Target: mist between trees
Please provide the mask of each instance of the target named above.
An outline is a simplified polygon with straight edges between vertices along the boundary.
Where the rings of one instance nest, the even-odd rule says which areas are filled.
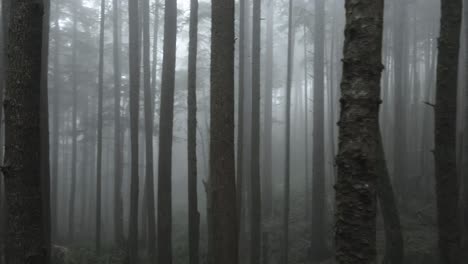
[[[354,264],[463,264],[468,257],[468,97],[467,69],[468,1],[458,0],[93,0],[1,0],[0,43],[0,143],[0,264],[93,263],[286,264],[325,263]]]

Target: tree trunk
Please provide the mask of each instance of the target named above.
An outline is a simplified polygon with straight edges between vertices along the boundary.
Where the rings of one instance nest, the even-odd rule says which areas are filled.
[[[235,161],[234,126],[234,24],[234,0],[212,0],[211,67],[211,102],[210,111],[211,115],[210,124],[210,184],[209,193],[211,204],[211,212],[210,216],[212,223],[213,263],[238,264],[238,245],[239,227],[236,204]]]
[[[120,8],[120,0],[113,0],[113,60],[114,82],[114,159],[114,168],[115,172],[114,187],[114,229],[117,246],[122,246],[124,239],[123,200],[122,196],[123,158],[123,153],[121,131],[121,67],[120,63],[121,43],[121,34],[120,17],[121,13]]]
[[[190,11],[189,49],[188,68],[188,96],[187,100],[188,112],[187,129],[188,127],[187,135],[188,141],[187,145],[188,157],[188,183],[189,227],[189,264],[199,264],[199,235],[200,215],[198,210],[197,177],[196,131],[197,127],[197,97],[196,93],[197,83],[197,66],[198,24],[198,0],[191,0]]]
[[[71,64],[72,70],[72,74],[71,78],[72,84],[72,133],[71,131],[72,139],[71,168],[71,185],[68,209],[68,238],[71,243],[74,239],[75,227],[75,217],[76,183],[76,174],[77,168],[76,164],[77,160],[77,113],[78,109],[77,103],[78,91],[78,86],[77,53],[77,45],[78,41],[77,36],[77,26],[78,12],[77,8],[81,6],[81,1],[78,3],[73,3],[73,16],[72,43],[72,60]]]
[[[460,245],[458,195],[459,191],[456,164],[456,125],[457,103],[458,60],[459,52],[460,32],[462,16],[462,0],[442,0],[441,5],[442,11],[441,15],[440,38],[439,36],[436,90],[435,121],[435,171],[437,202],[438,225],[440,258],[443,263],[450,264],[459,263]]]
[[[5,85],[6,69],[6,58],[5,53],[6,49],[5,45],[6,35],[6,21],[7,9],[5,3],[7,1],[3,1],[1,13],[2,17],[0,20],[0,144],[0,165],[3,165],[3,139],[4,135],[3,124],[3,101]],[[0,171],[0,264],[5,264],[5,250],[4,252],[6,233],[6,215],[7,211],[5,198],[5,187],[4,176]]]
[[[265,64],[265,87],[264,110],[264,129],[263,133],[264,137],[263,156],[263,172],[262,191],[263,197],[262,209],[264,218],[269,219],[273,217],[273,207],[272,160],[272,110],[273,84],[273,65],[274,61],[273,54],[273,40],[274,8],[274,0],[269,0],[267,7],[266,45]]]
[[[7,58],[6,91],[4,104],[5,110],[5,165],[1,168],[5,178],[7,210],[7,216],[6,259],[7,263],[32,263],[43,264],[47,263],[48,244],[44,221],[47,217],[43,199],[48,196],[42,193],[46,187],[41,179],[41,139],[40,114],[41,106],[41,76],[43,37],[43,25],[44,5],[43,1],[15,1],[10,8],[6,54]]]
[[[463,95],[464,99],[463,120],[464,128],[462,156],[462,163],[460,164],[462,187],[462,215],[463,213],[462,222],[462,250],[464,254],[459,256],[465,259],[468,258],[468,175],[468,109],[468,75],[466,75],[468,72],[468,7],[468,1],[466,0],[463,3],[464,7],[463,11],[464,11],[463,15],[466,19],[464,19],[465,52],[464,70],[465,74],[464,85],[465,85],[464,90],[463,88],[464,94]]]
[[[97,148],[96,183],[96,214],[95,225],[96,239],[95,244],[96,254],[99,255],[101,250],[101,214],[102,192],[102,144],[103,116],[103,85],[104,63],[104,36],[105,14],[105,0],[101,0],[100,30],[99,49],[98,81],[98,110],[97,137]]]
[[[139,14],[138,1],[131,1],[128,6],[129,16],[129,53],[130,87],[129,91],[130,128],[131,168],[130,199],[129,244],[129,262],[133,264],[138,262],[138,216],[139,182],[139,148],[138,144],[139,128],[139,108],[140,86],[140,41],[139,18]]]
[[[143,0],[143,46],[144,90],[145,140],[145,157],[146,161],[145,174],[145,191],[146,195],[145,200],[147,215],[148,233],[148,254],[151,262],[156,264],[156,248],[155,244],[156,238],[155,202],[154,187],[154,177],[153,154],[153,96],[151,84],[150,45],[150,7],[149,0]]]
[[[283,236],[282,254],[281,255],[282,259],[281,264],[288,264],[289,254],[289,225],[290,203],[290,165],[291,145],[290,141],[291,127],[291,92],[293,64],[294,44],[294,35],[295,33],[293,27],[293,0],[289,0],[288,23],[288,43],[287,66],[286,93],[286,114],[285,118],[286,122],[285,129],[286,142],[285,151],[285,162],[284,195],[284,202],[282,230]]]
[[[261,235],[262,231],[261,224],[261,196],[260,173],[260,48],[261,42],[260,38],[261,32],[261,0],[253,0],[253,11],[252,50],[252,110],[251,127],[252,131],[251,142],[251,195],[252,198],[251,203],[250,214],[251,220],[250,224],[251,230],[250,264],[261,264]]]
[[[341,85],[342,96],[340,100],[341,108],[339,127],[339,149],[337,157],[338,175],[335,187],[336,193],[336,227],[335,231],[336,259],[339,264],[351,264],[355,263],[364,264],[376,263],[376,183],[378,176],[379,124],[380,86],[381,73],[383,68],[382,61],[383,0],[361,0],[357,2],[346,1],[346,19],[343,66],[343,75]]]
[[[327,256],[326,233],[325,217],[326,213],[325,172],[325,148],[324,144],[325,140],[324,133],[324,89],[325,91],[324,79],[325,71],[324,73],[325,33],[325,0],[315,0],[315,28],[314,37],[315,41],[314,50],[314,93],[313,114],[314,118],[313,131],[313,141],[312,192],[311,229],[311,260],[322,260]]]
[[[176,43],[177,23],[177,0],[165,0],[164,44],[163,51],[163,63],[161,89],[160,124],[159,142],[158,183],[158,263],[163,263],[172,264],[172,165],[172,152],[173,130],[174,102],[175,68]]]

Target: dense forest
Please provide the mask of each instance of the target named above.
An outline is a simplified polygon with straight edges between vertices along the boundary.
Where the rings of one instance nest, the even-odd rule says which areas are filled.
[[[468,0],[0,0],[0,264],[333,264],[468,264]]]

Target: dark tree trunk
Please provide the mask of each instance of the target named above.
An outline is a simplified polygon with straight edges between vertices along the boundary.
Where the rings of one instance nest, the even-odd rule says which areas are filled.
[[[325,214],[326,210],[325,175],[325,162],[324,111],[324,92],[325,88],[324,81],[324,55],[325,51],[324,47],[325,43],[325,0],[315,0],[315,28],[314,37],[315,41],[314,50],[314,91],[313,114],[314,118],[313,131],[313,147],[312,188],[311,233],[311,260],[322,260],[327,256],[326,235]]]
[[[462,161],[460,165],[461,176],[462,186],[462,215],[463,213],[462,222],[462,248],[462,252],[465,252],[460,257],[465,259],[468,258],[468,76],[466,73],[468,73],[468,40],[468,19],[468,0],[464,0],[463,4],[464,6],[463,12],[464,11],[463,15],[466,19],[464,19],[464,32],[463,32],[465,39],[465,50],[464,73],[465,73],[464,84],[465,86],[463,90],[464,103],[463,116],[464,131],[462,148]]]
[[[77,113],[78,109],[77,103],[78,91],[78,86],[77,53],[77,47],[78,43],[77,34],[78,29],[77,28],[78,11],[77,8],[81,6],[81,2],[77,3],[73,3],[73,16],[72,43],[72,60],[71,64],[72,70],[72,128],[71,136],[72,136],[71,170],[71,185],[68,209],[68,238],[71,243],[74,239],[75,227],[75,217],[76,183],[76,174],[77,168],[76,164],[77,160]]]
[[[198,0],[191,0],[190,11],[189,49],[188,68],[188,96],[187,100],[188,112],[187,128],[188,148],[188,183],[189,227],[189,264],[199,264],[199,241],[200,215],[198,210],[197,177],[196,131],[197,127],[197,96],[196,92],[197,86],[197,66],[198,24]]]
[[[290,203],[290,165],[291,145],[290,141],[291,127],[291,92],[293,64],[294,44],[294,35],[295,33],[293,27],[293,0],[289,0],[288,23],[288,43],[287,66],[286,91],[286,113],[285,118],[286,122],[285,129],[286,142],[285,151],[285,156],[284,201],[282,229],[282,242],[283,242],[281,255],[282,259],[281,264],[288,264],[289,254],[289,225]]]
[[[97,148],[96,183],[96,217],[95,221],[96,243],[95,247],[97,255],[99,255],[101,250],[101,220],[102,186],[102,145],[103,137],[102,133],[103,127],[103,85],[104,63],[104,36],[105,14],[105,0],[101,0],[100,28],[99,51],[98,76],[98,110],[97,135]]]
[[[145,200],[147,214],[148,236],[148,254],[152,263],[156,263],[156,248],[155,244],[156,238],[155,202],[154,187],[154,177],[153,154],[153,116],[154,118],[153,109],[153,95],[151,87],[151,76],[150,53],[150,7],[149,0],[143,0],[143,46],[144,90],[144,108],[145,130],[145,157],[146,161],[145,174],[145,191],[146,195]]]
[[[441,16],[440,37],[439,37],[436,91],[435,120],[435,171],[437,202],[437,206],[439,241],[439,250],[441,261],[446,264],[452,264],[459,263],[460,235],[458,196],[459,191],[456,158],[456,130],[457,96],[458,64],[461,21],[462,19],[462,0],[442,0],[441,5],[442,11]]]
[[[163,63],[161,89],[160,124],[159,142],[158,185],[158,263],[163,263],[172,264],[172,165],[172,152],[173,130],[174,102],[175,68],[176,43],[177,23],[177,0],[165,0],[165,7],[164,41],[163,54]]]
[[[121,67],[120,63],[121,43],[121,36],[120,17],[121,13],[120,8],[120,0],[113,0],[113,60],[114,82],[114,159],[114,168],[115,172],[114,187],[114,228],[116,244],[120,246],[123,244],[124,239],[123,200],[122,196],[123,158],[123,154],[121,130]]]
[[[252,131],[251,142],[251,197],[252,197],[250,209],[250,226],[251,230],[250,261],[251,264],[260,264],[261,258],[261,196],[260,173],[260,54],[261,14],[261,0],[253,0],[253,13],[252,48],[252,89],[251,93],[252,99],[252,110],[251,127]]]
[[[130,126],[131,169],[130,198],[130,207],[129,236],[128,245],[129,261],[133,264],[138,262],[138,210],[139,188],[139,148],[138,144],[139,128],[139,108],[140,86],[140,59],[141,55],[140,50],[139,8],[138,7],[138,1],[131,1],[128,6],[129,10],[129,59],[130,81],[129,93]]]
[[[262,207],[264,218],[269,219],[273,216],[273,195],[272,172],[272,119],[273,81],[273,65],[274,61],[273,54],[273,40],[274,8],[274,0],[269,0],[267,7],[267,23],[266,32],[265,77],[265,87],[264,110],[264,126],[263,167],[262,192],[263,195],[262,200],[263,200]]]
[[[41,166],[41,154],[45,153],[41,149],[41,123],[40,119],[41,103],[41,86],[44,87],[41,78],[43,35],[43,27],[44,3],[40,1],[15,1],[11,6],[8,27],[6,52],[7,56],[6,92],[4,104],[5,110],[5,164],[2,168],[5,178],[7,210],[6,262],[15,264],[28,263],[46,264],[48,260],[48,237],[46,233],[44,220],[48,218],[44,198],[43,190],[48,188],[41,179],[41,174],[44,170]]]
[[[365,264],[376,263],[376,187],[378,175],[379,127],[380,85],[381,73],[383,67],[382,62],[383,0],[361,0],[357,2],[347,1],[345,5],[346,9],[346,19],[343,66],[343,75],[341,85],[341,109],[339,125],[339,149],[337,157],[338,175],[336,186],[336,228],[335,233],[336,259],[339,264]]]
[[[5,82],[6,72],[6,58],[5,53],[6,49],[5,44],[6,28],[6,18],[5,18],[7,14],[6,1],[3,1],[1,13],[2,17],[0,21],[0,165],[3,165],[3,139],[4,135],[3,130],[3,102]],[[5,264],[5,252],[4,252],[6,232],[6,213],[5,188],[4,176],[0,171],[0,264]]]
[[[211,115],[210,124],[210,185],[209,192],[211,207],[210,215],[212,226],[213,263],[238,264],[238,238],[239,234],[236,201],[234,125],[234,46],[235,40],[234,35],[234,0],[212,0],[211,67],[211,102],[210,111]]]

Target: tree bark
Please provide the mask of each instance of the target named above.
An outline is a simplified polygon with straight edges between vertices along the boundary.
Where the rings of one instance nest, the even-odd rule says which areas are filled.
[[[28,263],[46,264],[48,259],[47,253],[49,248],[44,220],[47,213],[44,207],[44,197],[43,190],[47,188],[41,178],[41,138],[40,116],[41,104],[41,85],[41,77],[43,37],[43,25],[44,5],[43,1],[20,1],[12,3],[10,11],[6,52],[7,56],[6,92],[4,101],[5,115],[5,165],[1,168],[5,178],[7,210],[7,221],[6,262],[15,264]]]
[[[210,124],[210,184],[209,193],[211,204],[211,211],[210,215],[212,226],[213,263],[238,264],[238,245],[239,227],[236,204],[235,159],[234,128],[234,46],[235,40],[234,35],[234,0],[212,0],[211,67],[211,100],[210,111],[211,115]]]
[[[130,130],[131,165],[130,199],[129,244],[128,243],[129,260],[132,264],[138,262],[138,210],[139,188],[139,148],[138,144],[139,128],[139,108],[140,86],[140,38],[138,1],[131,1],[128,6],[129,16],[129,55],[130,85],[129,89]]]
[[[161,89],[160,124],[159,142],[158,183],[158,263],[163,263],[172,264],[172,165],[173,120],[174,112],[174,96],[175,74],[176,41],[177,25],[177,0],[165,0],[164,44],[163,51],[163,63]]]
[[[198,209],[198,199],[197,188],[198,184],[197,175],[197,162],[196,143],[197,139],[196,135],[197,123],[197,96],[196,92],[197,86],[197,56],[198,34],[198,0],[191,0],[190,5],[189,53],[188,64],[188,95],[187,102],[188,110],[187,129],[188,127],[187,135],[188,141],[187,145],[188,161],[188,183],[189,227],[189,264],[199,264],[199,237],[200,215]]]
[[[459,48],[462,14],[462,0],[443,0],[441,3],[441,21],[438,52],[436,91],[435,120],[435,173],[436,185],[439,247],[440,259],[443,263],[450,264],[459,263],[460,250],[459,209],[458,205],[459,193],[456,158],[456,130],[457,96],[458,64]]]
[[[337,157],[338,175],[335,187],[336,193],[336,228],[335,233],[336,259],[339,264],[351,264],[355,263],[364,264],[376,263],[376,183],[378,176],[379,123],[380,89],[380,81],[383,68],[382,62],[383,0],[361,0],[356,2],[346,1],[346,19],[343,66],[343,75],[341,85],[342,96],[340,100],[341,108],[339,127],[339,149]]]
[[[96,239],[95,244],[96,254],[99,255],[101,250],[101,221],[102,187],[102,160],[103,122],[103,85],[104,63],[104,36],[105,14],[105,0],[101,0],[100,28],[99,51],[98,76],[98,111],[97,134],[97,154],[96,177],[96,214],[95,225]]]

